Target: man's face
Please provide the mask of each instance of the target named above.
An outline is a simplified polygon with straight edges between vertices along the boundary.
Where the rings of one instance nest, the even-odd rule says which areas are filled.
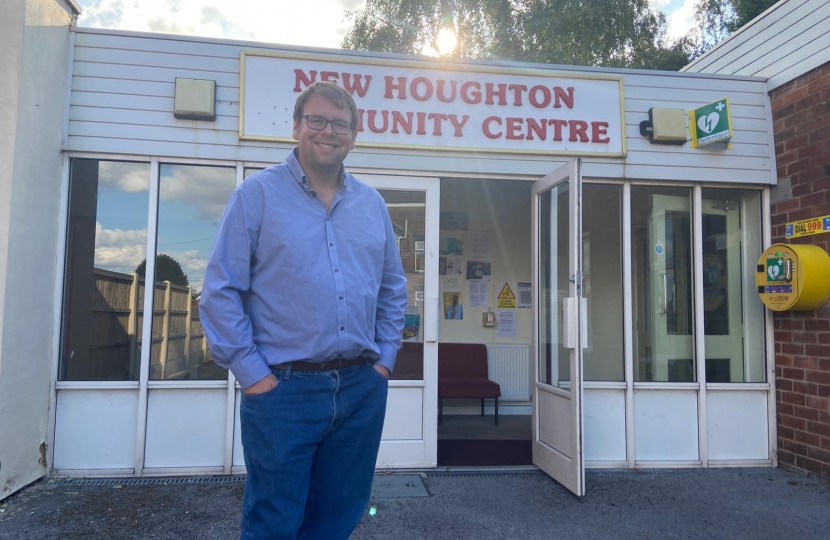
[[[300,162],[304,169],[314,168],[317,172],[332,174],[339,172],[341,165],[351,149],[355,148],[356,130],[356,125],[349,134],[341,135],[335,134],[330,123],[322,130],[318,131],[310,128],[303,117],[299,121],[295,120],[293,128],[293,138],[299,142]],[[303,116],[310,115],[317,115],[329,120],[343,120],[348,122],[352,120],[348,111],[341,109],[320,94],[312,94],[304,105]]]
[[[458,303],[458,299],[457,295],[453,295],[452,298],[452,302],[455,306]]]

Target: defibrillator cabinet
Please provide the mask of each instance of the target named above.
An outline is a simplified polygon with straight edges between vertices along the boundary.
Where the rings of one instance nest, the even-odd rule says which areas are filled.
[[[830,297],[830,256],[820,247],[813,245],[800,245],[774,244],[763,252],[758,262],[756,276],[756,284],[759,296],[766,306],[775,311],[811,311],[820,308]]]

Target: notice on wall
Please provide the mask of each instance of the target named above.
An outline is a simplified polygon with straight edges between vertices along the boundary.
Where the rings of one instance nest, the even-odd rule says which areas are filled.
[[[511,288],[509,283],[505,283],[498,295],[498,300],[497,307],[501,309],[515,309],[517,306],[517,302],[516,297]]]
[[[450,276],[446,276],[441,278],[441,287],[443,292],[461,292],[461,278],[457,277]]]
[[[457,255],[459,256],[464,255],[464,241],[463,237],[457,236],[446,236],[441,239],[441,243],[440,250],[442,254],[451,255]]]
[[[447,320],[463,320],[463,297],[461,292],[443,292],[443,302],[444,318]]]
[[[492,259],[491,234],[489,231],[474,231],[470,233],[471,247],[469,257],[475,260],[481,260],[488,261]]]
[[[463,258],[459,256],[451,256],[449,255],[445,257],[446,261],[445,270],[446,268],[445,275],[449,276],[456,275],[463,275]],[[439,265],[440,267],[440,260]]]
[[[514,311],[501,311],[501,310],[497,312],[497,324],[498,328],[497,335],[500,338],[517,337],[516,319]]]
[[[491,281],[491,263],[488,261],[467,261],[467,269],[466,278],[469,280],[480,280]]]
[[[531,283],[527,282],[518,282],[518,302],[517,307],[521,309],[528,309],[532,307],[532,290]]]
[[[472,307],[481,307],[489,305],[488,296],[489,282],[480,280],[471,280],[469,283],[469,305]]]

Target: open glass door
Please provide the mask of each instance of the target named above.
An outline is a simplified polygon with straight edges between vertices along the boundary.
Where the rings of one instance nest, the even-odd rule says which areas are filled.
[[[583,334],[587,326],[584,321],[587,311],[582,293],[581,258],[581,161],[574,159],[535,183],[533,189],[533,281],[536,299],[533,311],[533,386],[533,463],[578,496],[585,494],[582,422],[582,349],[587,340]]]

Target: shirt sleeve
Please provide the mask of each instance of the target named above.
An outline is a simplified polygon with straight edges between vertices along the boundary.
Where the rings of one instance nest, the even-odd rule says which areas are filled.
[[[251,266],[258,241],[262,218],[261,212],[252,204],[240,186],[231,195],[220,223],[214,245],[209,258],[199,307],[201,322],[208,341],[213,359],[218,365],[230,369],[244,390],[271,373],[270,368],[254,344],[251,320],[245,309],[244,298],[251,286]]]
[[[404,316],[407,304],[407,282],[403,269],[396,239],[389,214],[382,197],[380,201],[384,217],[386,232],[386,241],[384,253],[383,272],[378,296],[375,332],[375,341],[378,345],[380,353],[377,363],[393,371],[396,360],[397,353],[401,345],[401,335],[405,321]]]

